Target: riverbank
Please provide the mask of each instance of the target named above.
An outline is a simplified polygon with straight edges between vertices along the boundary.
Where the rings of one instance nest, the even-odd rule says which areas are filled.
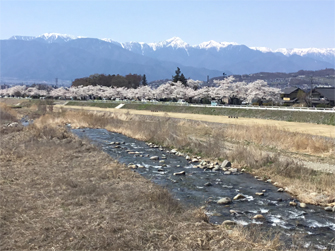
[[[178,202],[164,189],[147,180],[140,175],[120,164],[85,140],[81,140],[71,134],[60,124],[43,123],[43,116],[37,123],[26,127],[18,126],[11,130],[2,130],[0,140],[0,168],[1,172],[0,187],[0,205],[1,215],[0,222],[1,250],[45,249],[66,250],[102,249],[107,250],[200,250],[277,250],[283,246],[278,237],[260,233],[256,225],[249,228],[209,224],[208,219],[203,210],[195,208],[187,208]]]
[[[66,111],[50,116],[46,116],[41,119],[41,123],[46,124],[59,124],[70,123],[73,128],[102,128],[144,141],[149,141],[170,148],[176,148],[180,151],[188,153],[195,156],[199,155],[205,158],[221,160],[226,159],[230,160],[236,168],[244,168],[249,172],[261,177],[263,179],[270,179],[279,186],[284,188],[302,202],[327,206],[330,203],[335,202],[335,174],[317,171],[307,168],[296,159],[288,157],[282,158],[281,152],[275,151],[269,153],[259,148],[257,145],[246,143],[236,143],[232,149],[228,149],[230,145],[225,143],[226,128],[217,124],[210,125],[197,121],[176,120],[170,117],[139,116],[128,113],[90,113],[86,111]],[[265,128],[257,128],[256,132],[263,130],[261,135],[266,142],[265,135],[273,135],[274,129],[269,127],[268,133],[264,134]]]

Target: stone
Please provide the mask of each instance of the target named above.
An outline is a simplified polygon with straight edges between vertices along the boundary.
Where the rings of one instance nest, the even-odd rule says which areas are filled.
[[[284,192],[284,189],[282,188],[280,188],[276,191],[279,192]]]
[[[226,221],[223,221],[222,225],[235,225],[238,224],[234,221],[228,220],[224,220]]]
[[[229,171],[233,172],[231,173],[236,173],[238,171],[237,168],[230,168]]]
[[[187,155],[185,158],[185,159],[189,161],[190,159],[191,161],[191,157]]]
[[[157,171],[162,172],[165,170],[161,168],[160,168],[158,169],[157,170]]]
[[[129,151],[128,154],[135,154],[135,152]]]
[[[263,215],[259,214],[256,215],[252,218],[255,219],[265,219],[265,217]]]
[[[205,186],[212,186],[212,183],[208,182],[203,185]]]
[[[224,160],[221,165],[221,168],[224,168],[231,167],[231,162],[227,161],[229,160]]]
[[[300,203],[299,206],[302,208],[306,208],[308,206],[304,203]]]
[[[211,170],[215,171],[219,171],[220,169],[220,167],[215,167]]]
[[[109,145],[111,145],[115,144],[115,142],[110,142]]]
[[[153,156],[149,158],[151,159],[149,160],[158,160],[160,158],[157,156]]]
[[[333,211],[333,208],[331,207],[325,207],[324,210],[327,211],[331,211],[329,212]]]
[[[172,174],[176,176],[179,175],[185,175],[185,171],[183,171],[174,173]]]
[[[231,203],[232,200],[228,197],[226,197],[219,199],[217,202],[217,204],[221,204],[219,205],[223,204],[227,204]]]
[[[169,152],[173,154],[177,153],[177,150],[176,149],[173,149]]]
[[[259,196],[264,196],[264,193],[262,192],[256,192],[255,194]]]
[[[179,168],[182,166],[178,165],[175,167]]]
[[[139,165],[136,166],[139,168],[144,168],[144,166],[139,164]]]
[[[268,183],[271,183],[272,181],[273,180],[269,179],[264,182]]]
[[[122,148],[118,145],[117,145],[113,148]]]
[[[232,189],[233,187],[234,186],[222,185],[223,189],[224,188]]]
[[[229,171],[224,172],[225,175],[230,175],[232,173]]]
[[[247,170],[243,169],[242,168],[241,172],[245,172]]]
[[[165,160],[160,160],[159,163],[165,163]]]
[[[234,200],[243,199],[246,197],[242,194],[237,194],[233,199]]]
[[[133,164],[131,164],[127,166],[130,168],[135,169],[137,168],[137,165]]]
[[[296,202],[292,201],[290,201],[289,205],[292,206],[296,206],[298,204]]]
[[[194,159],[193,157],[192,162],[195,163],[199,162],[199,159],[195,158]]]

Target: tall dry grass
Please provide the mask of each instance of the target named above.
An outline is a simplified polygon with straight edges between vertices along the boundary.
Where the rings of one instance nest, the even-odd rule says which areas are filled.
[[[0,102],[0,122],[1,124],[10,122],[14,122],[17,121],[17,117],[18,115],[16,111],[4,103]]]
[[[233,228],[209,224],[203,210],[185,208],[164,189],[152,183],[126,167],[117,163],[106,154],[90,144],[75,137],[62,126],[50,124],[51,118],[42,117],[37,123],[19,131],[7,134],[0,138],[0,212],[0,250],[48,249],[55,250],[197,250],[275,250],[284,247],[277,237],[260,234],[257,229]],[[97,119],[96,122],[104,124],[102,120]]]

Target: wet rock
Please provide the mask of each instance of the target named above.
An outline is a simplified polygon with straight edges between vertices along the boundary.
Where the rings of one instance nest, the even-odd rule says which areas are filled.
[[[325,207],[324,210],[327,211],[331,211],[329,212],[333,211],[333,208],[331,207]]]
[[[296,202],[292,201],[290,201],[289,205],[292,206],[296,206],[298,204]]]
[[[199,159],[195,158],[194,159],[193,157],[192,162],[195,163],[199,162]]]
[[[226,221],[223,221],[222,225],[235,225],[238,224],[234,221],[228,220],[224,220]]]
[[[189,161],[190,159],[191,161],[191,157],[190,156],[186,156],[185,159]]]
[[[231,162],[227,161],[229,160],[224,160],[221,165],[221,168],[226,168],[231,167]]]
[[[267,192],[265,191],[267,190],[262,190],[263,193]]]
[[[160,160],[159,163],[165,163],[165,160]]]
[[[114,145],[116,143],[114,142],[110,142],[109,145]]]
[[[233,199],[234,200],[243,199],[246,197],[242,194],[237,194]]]
[[[233,173],[236,173],[238,171],[237,168],[230,168],[229,171]]]
[[[224,172],[225,175],[230,175],[232,173],[229,171]]]
[[[222,185],[223,189],[224,188],[232,189],[233,187],[234,186]]]
[[[164,156],[162,156],[161,159],[166,159],[166,157]]]
[[[133,169],[137,169],[138,166],[134,164],[129,164],[128,167]]]
[[[156,171],[163,172],[165,170],[161,168],[160,168]]]
[[[241,172],[245,172],[246,170],[245,169],[241,169]]]
[[[177,153],[177,150],[176,149],[173,149],[169,152],[173,154]]]
[[[167,167],[167,165],[166,164],[162,164],[162,167]]]
[[[139,164],[136,166],[139,168],[144,168],[144,166]]]
[[[183,171],[174,173],[172,174],[176,176],[179,175],[185,175],[185,171]]]
[[[117,145],[115,146],[113,147],[115,148],[122,148],[118,145]]]
[[[226,197],[219,199],[217,202],[217,204],[221,204],[219,205],[223,204],[227,204],[231,203],[232,199],[231,201],[231,198],[227,197]]]
[[[208,182],[203,185],[205,186],[212,186],[212,183]]]
[[[306,208],[308,206],[304,203],[300,203],[299,206],[302,208]]]
[[[255,179],[259,180],[261,178],[258,176],[254,176]]]
[[[284,192],[284,189],[282,188],[280,188],[276,191],[279,192]]]
[[[259,196],[264,196],[264,193],[262,192],[256,192],[255,194]]]
[[[264,182],[270,183],[273,181],[270,179],[269,179]]]
[[[219,171],[220,169],[220,167],[216,166],[218,167],[214,167],[213,170],[214,171]]]
[[[131,151],[129,151],[128,154],[137,154],[135,152]]]
[[[149,158],[151,159],[149,160],[158,160],[160,158],[157,156],[153,156]]]
[[[234,215],[237,215],[238,213],[238,212],[234,210],[230,210],[230,213]]]
[[[265,219],[265,217],[263,215],[259,214],[256,215],[252,218],[255,219]]]
[[[178,165],[175,167],[179,168],[182,166]]]

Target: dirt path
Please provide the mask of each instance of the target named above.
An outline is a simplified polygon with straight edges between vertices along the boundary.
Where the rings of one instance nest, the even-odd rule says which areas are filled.
[[[56,109],[62,107],[62,108],[83,110],[96,111],[100,111],[118,113],[126,113],[144,115],[159,116],[163,117],[167,115],[170,117],[183,119],[198,120],[202,121],[219,123],[245,125],[249,126],[256,125],[267,125],[276,126],[284,130],[295,132],[308,134],[328,137],[335,138],[335,127],[330,125],[326,125],[307,123],[292,122],[272,120],[261,119],[251,118],[241,118],[241,117],[237,119],[229,118],[226,116],[218,116],[198,114],[179,113],[153,112],[145,110],[118,109],[112,108],[83,107],[73,106],[69,106],[55,105]]]

